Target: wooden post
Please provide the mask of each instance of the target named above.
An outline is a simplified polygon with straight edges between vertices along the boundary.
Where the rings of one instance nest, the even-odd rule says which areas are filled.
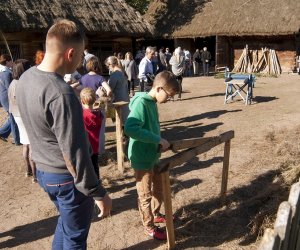
[[[226,198],[227,187],[228,179],[229,163],[230,151],[230,140],[229,140],[225,142],[224,151],[223,167],[222,174],[221,194],[221,201],[224,202],[225,202]]]
[[[277,216],[274,225],[274,231],[279,235],[281,242],[280,249],[284,250],[288,250],[288,244],[290,233],[291,221],[292,213],[291,206],[288,201],[283,201],[280,205],[278,209]]]
[[[279,249],[280,247],[280,240],[279,236],[275,233],[273,229],[268,228],[266,229],[260,244],[258,248],[258,250],[268,250]]]
[[[129,104],[127,103],[129,102],[120,101],[121,102],[117,102],[113,103],[114,107],[115,107],[116,119],[116,135],[117,153],[117,160],[118,170],[123,173],[124,171],[124,155],[123,142],[122,117],[122,106]]]
[[[167,172],[162,173],[162,179],[163,189],[164,201],[165,213],[166,221],[167,235],[167,239],[168,249],[173,249],[175,246],[175,239],[174,230],[173,217],[172,206],[171,195],[171,191],[169,175],[169,171],[165,171]]]
[[[123,162],[124,164],[124,155],[123,144],[122,137],[123,139],[122,122],[122,115],[121,106],[115,106],[116,114],[116,135],[117,153],[117,160],[118,170],[123,173],[124,171]]]
[[[291,226],[290,237],[288,247],[290,249],[297,249],[296,246],[297,239],[298,235],[297,235],[300,229],[300,224],[299,226],[300,218],[300,182],[297,182],[292,185],[289,196],[288,201],[290,203],[292,210],[292,222]]]

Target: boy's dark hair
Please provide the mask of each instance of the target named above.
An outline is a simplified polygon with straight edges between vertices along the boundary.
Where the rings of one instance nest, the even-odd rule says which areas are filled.
[[[0,64],[4,66],[6,65],[6,63],[12,60],[11,56],[7,54],[2,54],[0,57]]]
[[[155,87],[157,86],[165,88],[165,89],[173,92],[178,93],[180,89],[179,90],[179,85],[175,75],[172,72],[165,70],[156,75],[156,76],[153,83],[153,87]]]
[[[83,30],[82,30],[72,21],[65,19],[59,19],[52,25],[48,31],[46,40],[50,39],[54,37],[61,41],[64,44],[77,43],[82,42],[85,40],[85,36]]]
[[[24,72],[30,68],[30,66],[31,66],[29,61],[25,59],[19,59],[15,61],[13,65],[12,72],[13,70],[12,75],[13,79],[18,80],[19,80],[19,79]]]

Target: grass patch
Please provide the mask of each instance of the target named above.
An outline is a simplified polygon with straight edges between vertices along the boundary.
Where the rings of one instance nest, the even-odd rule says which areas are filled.
[[[214,76],[215,79],[219,79],[224,78],[224,73],[220,72],[221,73],[216,73]]]

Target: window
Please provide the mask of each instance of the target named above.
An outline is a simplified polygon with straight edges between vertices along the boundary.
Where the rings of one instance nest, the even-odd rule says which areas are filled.
[[[13,59],[14,60],[21,58],[21,52],[20,45],[18,44],[9,44],[9,48],[11,52]],[[0,43],[0,54],[10,54],[8,50],[7,49],[6,45],[2,43],[1,45]]]

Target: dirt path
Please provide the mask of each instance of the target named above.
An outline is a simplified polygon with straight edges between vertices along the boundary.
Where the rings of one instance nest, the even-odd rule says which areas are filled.
[[[185,78],[183,84],[184,92],[182,101],[169,102],[159,107],[162,130],[162,135],[169,140],[176,140],[201,136],[213,136],[229,130],[235,130],[235,137],[231,145],[229,181],[228,187],[230,191],[228,197],[230,204],[226,207],[221,207],[218,198],[220,189],[223,146],[218,147],[172,170],[171,175],[172,179],[173,207],[176,217],[175,225],[178,250],[190,247],[215,247],[219,249],[256,249],[255,238],[249,236],[251,220],[260,207],[235,205],[252,196],[263,188],[262,183],[267,184],[266,174],[274,175],[275,167],[273,163],[260,165],[262,158],[268,157],[263,155],[266,137],[270,133],[276,133],[283,130],[291,130],[300,124],[300,87],[300,77],[295,75],[284,75],[278,78],[259,78],[254,89],[255,103],[247,107],[240,101],[224,105],[224,94],[225,86],[222,79],[207,78]],[[22,148],[0,141],[0,200],[1,204],[0,217],[0,248],[25,249],[50,249],[57,216],[54,206],[37,184],[32,184],[30,179],[25,179],[21,154]],[[106,166],[102,166],[100,171],[104,183],[114,199],[112,217],[100,221],[96,219],[92,224],[88,241],[88,249],[164,249],[164,244],[147,238],[143,233],[137,209],[135,185],[131,169],[127,166],[125,174],[121,175],[117,170],[115,162],[113,123],[108,122],[107,145],[109,154],[112,158]],[[0,121],[4,120],[5,114],[0,108]]]

